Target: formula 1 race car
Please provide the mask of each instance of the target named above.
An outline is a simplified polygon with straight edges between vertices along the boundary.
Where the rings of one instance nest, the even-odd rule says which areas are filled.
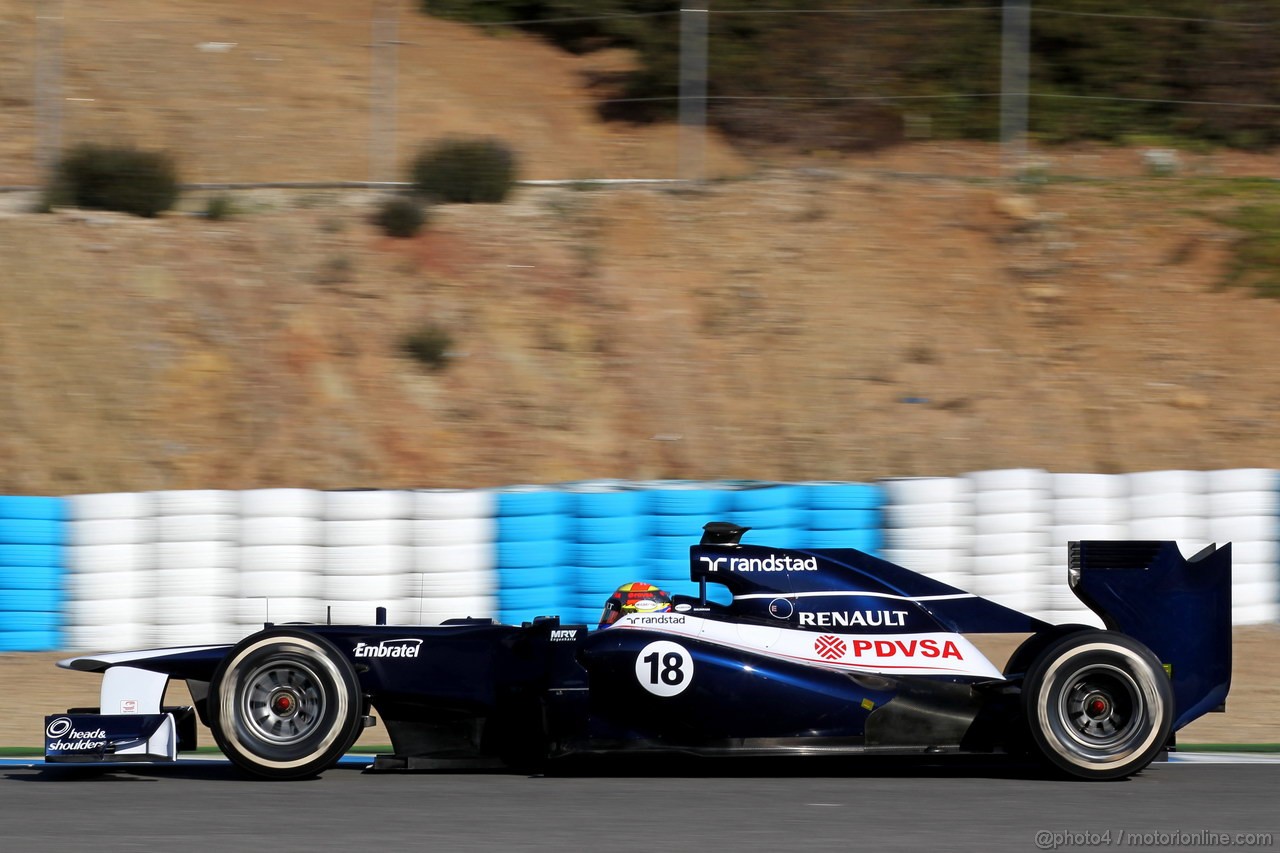
[[[1209,711],[1223,710],[1230,683],[1230,546],[1212,546],[1186,560],[1172,541],[1074,542],[1069,545],[1069,586],[1111,629],[1050,624],[853,549],[792,550],[740,544],[744,527],[713,521],[690,551],[691,578],[700,584],[699,596],[676,596],[666,612],[631,612],[604,627],[563,624],[554,616],[515,626],[467,617],[428,627],[388,626],[380,607],[374,625],[270,624],[236,644],[72,657],[59,666],[104,674],[100,707],[46,717],[46,762],[166,761],[194,745],[197,714],[234,765],[256,776],[283,779],[311,776],[336,764],[378,712],[388,730],[394,754],[375,758],[373,770],[532,766],[573,756],[655,752],[710,756],[971,754],[1032,756],[1065,775],[1111,780],[1136,773],[1174,743],[1174,732]],[[965,633],[1029,633],[1001,672],[984,658]],[[161,707],[169,679],[186,681],[195,707]],[[722,584],[733,596],[726,606],[709,600],[706,584]]]

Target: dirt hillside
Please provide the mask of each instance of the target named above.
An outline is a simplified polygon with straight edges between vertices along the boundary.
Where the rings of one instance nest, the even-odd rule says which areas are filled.
[[[1217,289],[1238,236],[1213,219],[1259,191],[1233,174],[1275,174],[1280,159],[1225,153],[1184,156],[1178,178],[1148,176],[1138,150],[1051,150],[1038,155],[1042,183],[1018,193],[997,182],[1000,152],[989,146],[935,142],[852,158],[737,155],[713,139],[711,173],[728,176],[697,190],[650,187],[522,187],[506,205],[438,207],[425,234],[403,242],[382,237],[368,220],[380,197],[369,192],[238,192],[231,221],[206,221],[200,194],[188,194],[182,211],[151,221],[104,213],[28,214],[30,196],[0,195],[0,419],[0,490],[29,493],[220,486],[467,486],[604,477],[851,479],[1029,465],[1062,472],[1278,465],[1279,304]],[[64,93],[66,138],[131,138],[169,146],[197,177],[361,177],[368,154],[371,2],[274,3],[125,0],[111,7],[64,3]],[[513,141],[531,178],[617,175],[608,136],[625,139],[632,175],[672,174],[671,128],[604,125],[594,117],[590,71],[619,57],[569,57],[528,36],[488,32],[427,18],[406,5],[400,12],[399,148],[454,131],[486,131]],[[36,136],[30,65],[20,51],[0,55],[0,102],[14,129],[0,140],[0,183],[27,173]],[[452,337],[447,369],[432,372],[402,354],[402,336],[431,323]],[[0,0],[0,21],[16,46],[38,35],[31,4]]]
[[[401,179],[398,174],[373,174],[386,158],[403,164],[425,140],[452,134],[489,134],[503,138],[519,151],[526,179],[665,178],[674,176],[678,134],[673,126],[606,124],[595,119],[601,75],[631,65],[627,55],[613,51],[574,56],[555,50],[533,36],[500,29],[472,27],[424,16],[417,0],[120,0],[107,5],[73,0],[0,0],[0,104],[6,132],[0,136],[0,186],[37,182],[35,150],[58,128],[62,144],[110,140],[169,150],[178,156],[186,181],[311,181]],[[719,174],[740,171],[743,165],[726,145],[711,143],[707,163]]]
[[[885,177],[846,164],[820,171],[777,168],[701,190],[524,188],[504,206],[441,206],[422,237],[391,241],[367,222],[377,199],[369,194],[240,194],[244,213],[227,222],[173,214],[153,221],[106,213],[9,214],[0,220],[0,384],[0,490],[34,494],[218,486],[476,486],[600,477],[853,479],[1018,466],[1105,472],[1166,468],[1278,467],[1280,436],[1273,428],[1280,349],[1280,304],[1217,289],[1235,235],[1206,216],[1237,201],[1195,199],[1195,183],[1134,178],[1122,183],[1055,184],[1026,196],[960,179]],[[433,371],[402,354],[403,336],[433,323],[453,337],[446,369]]]

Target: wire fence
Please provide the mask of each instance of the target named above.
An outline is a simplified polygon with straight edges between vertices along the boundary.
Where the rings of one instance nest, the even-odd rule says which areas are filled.
[[[880,142],[950,138],[956,134],[956,104],[965,102],[963,136],[1004,141],[1004,167],[1025,162],[1026,127],[1040,111],[1064,111],[1082,116],[1135,102],[1203,109],[1211,122],[1225,110],[1248,114],[1263,126],[1280,119],[1280,103],[1224,98],[1143,97],[1141,67],[1115,86],[1081,93],[1056,88],[1029,50],[1025,26],[1009,14],[1021,8],[1040,21],[1088,16],[1100,27],[1157,28],[1179,21],[1226,32],[1280,30],[1280,22],[1233,19],[1238,3],[1221,7],[1222,19],[1155,15],[1140,16],[1027,6],[1027,0],[983,5],[830,9],[716,8],[706,2],[690,2],[630,18],[664,19],[678,36],[679,85],[656,95],[629,98],[617,82],[636,67],[634,57],[618,49],[575,54],[556,51],[537,35],[542,26],[603,19],[593,16],[469,25],[427,17],[416,0],[355,0],[312,4],[234,4],[215,10],[184,6],[180,17],[157,17],[158,4],[42,0],[0,13],[0,103],[6,131],[0,135],[0,185],[38,185],[61,150],[84,141],[117,141],[174,152],[186,181],[195,183],[386,182],[404,180],[407,163],[424,142],[457,133],[500,136],[518,151],[525,179],[559,180],[698,178],[731,171],[742,157],[704,128],[708,126],[817,151],[834,136],[848,140],[848,150],[875,149]],[[959,25],[968,28],[977,61],[954,79],[924,91],[874,61],[868,43],[901,45],[901,54],[923,69],[940,37]],[[735,61],[735,43],[745,27],[790,27],[807,39],[803,55],[781,58],[775,69]],[[1000,175],[1001,151],[989,146],[969,152],[948,168],[973,175]],[[787,85],[752,95],[750,80],[769,73],[787,75]],[[856,40],[820,23],[835,17],[859,20]],[[1241,158],[1236,169],[1270,175],[1270,158]],[[798,105],[842,105],[838,113],[797,112]],[[731,94],[715,84],[718,73],[741,79]],[[659,121],[638,107],[663,105]]]

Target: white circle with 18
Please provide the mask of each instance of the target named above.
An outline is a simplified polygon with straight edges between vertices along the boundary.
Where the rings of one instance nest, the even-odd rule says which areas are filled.
[[[680,694],[689,686],[694,674],[694,665],[692,657],[688,650],[679,644],[671,641],[655,641],[645,646],[637,657],[635,665],[636,676],[641,686],[650,693],[662,697],[670,697]]]

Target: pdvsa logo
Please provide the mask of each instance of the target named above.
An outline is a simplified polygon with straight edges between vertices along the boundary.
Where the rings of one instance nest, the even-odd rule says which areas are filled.
[[[422,641],[420,638],[401,638],[384,640],[375,645],[358,642],[353,650],[353,656],[357,658],[415,658],[419,657]]]
[[[964,659],[959,647],[951,640],[939,641],[931,637],[917,640],[879,640],[853,639],[852,644],[852,651],[854,658],[869,655],[879,658],[913,657]]]
[[[815,640],[814,647],[816,654],[823,659],[830,661],[838,660],[844,657],[848,649],[847,644],[838,637],[830,635],[822,635]]]

